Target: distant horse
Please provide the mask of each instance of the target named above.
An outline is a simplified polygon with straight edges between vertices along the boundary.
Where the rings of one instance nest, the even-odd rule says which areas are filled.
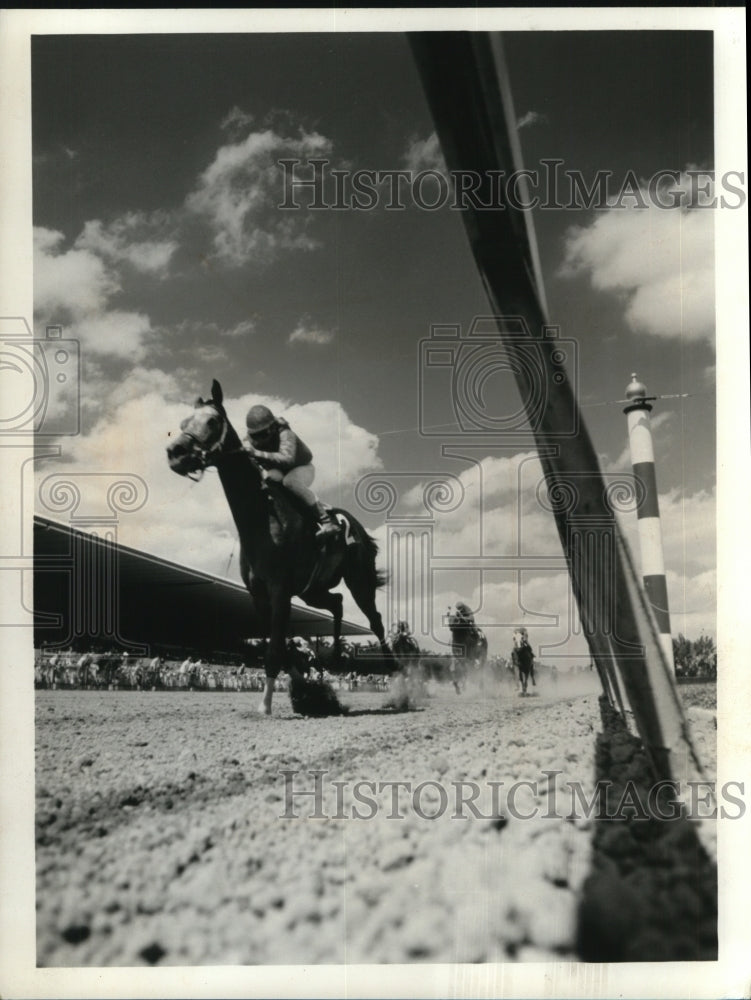
[[[77,686],[81,688],[88,688],[93,681],[96,675],[96,664],[95,659],[92,653],[86,651],[79,659],[76,665],[78,673],[77,676]]]
[[[407,622],[399,621],[392,629],[390,639],[390,645],[393,653],[396,658],[401,661],[407,659],[417,659],[420,655],[420,648],[418,642],[410,632]]]
[[[533,686],[536,686],[534,671],[534,663],[535,655],[529,641],[526,629],[515,629],[513,635],[512,663],[518,672],[522,695],[527,695],[528,682],[531,677]]]
[[[451,672],[453,657],[442,654],[428,653],[420,657],[419,666],[420,674],[425,681],[432,681],[442,684],[450,682],[453,683],[454,676]]]
[[[295,637],[287,640],[287,647],[288,661],[300,672],[309,678],[314,669],[317,675],[321,673],[321,669],[316,661],[315,655],[307,642],[300,637]]]
[[[51,689],[55,688],[60,675],[60,663],[61,659],[60,655],[55,653],[49,659],[46,664],[42,668],[45,686]]]
[[[462,609],[467,606],[457,606],[458,613],[449,613],[448,625],[452,638],[452,658],[450,667],[451,677],[456,693],[460,694],[466,684],[470,669],[474,669],[482,680],[484,676],[484,668],[488,653],[487,639],[483,632],[473,624]]]
[[[301,673],[287,660],[286,639],[292,597],[299,596],[310,606],[325,609],[333,615],[335,648],[339,647],[343,610],[343,595],[329,592],[343,580],[389,658],[394,662],[386,644],[383,623],[375,603],[376,590],[385,583],[385,578],[376,568],[377,544],[353,516],[342,510],[334,509],[331,513],[344,527],[340,535],[321,548],[314,526],[289,491],[266,479],[260,466],[244,448],[225,411],[221,386],[215,379],[210,400],[197,399],[193,413],[180,424],[180,433],[167,449],[168,461],[174,472],[192,478],[210,466],[216,467],[239,535],[241,575],[251,597],[258,620],[268,628],[270,641],[265,665],[266,681],[262,710],[270,716],[275,679],[284,668],[294,685],[305,686]]]
[[[417,685],[420,691],[424,695],[424,685],[427,678],[423,668],[419,643],[410,632],[407,621],[400,621],[392,627],[390,639],[391,650],[403,670],[413,683]]]

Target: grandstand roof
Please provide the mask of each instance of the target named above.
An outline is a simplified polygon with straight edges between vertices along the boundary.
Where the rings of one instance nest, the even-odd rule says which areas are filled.
[[[243,639],[263,635],[244,586],[117,543],[40,516],[34,516],[34,569],[35,645],[69,643],[81,637],[109,644],[192,647],[198,650],[238,650]],[[332,616],[293,603],[288,634],[310,636],[332,634]],[[344,621],[342,634],[369,635],[369,629]],[[107,528],[97,527],[103,535]]]

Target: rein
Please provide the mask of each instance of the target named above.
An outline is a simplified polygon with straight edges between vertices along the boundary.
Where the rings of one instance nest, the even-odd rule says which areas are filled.
[[[208,448],[204,447],[202,442],[192,433],[186,430],[181,432],[195,444],[194,453],[201,463],[197,473],[187,472],[186,476],[195,482],[200,482],[207,468],[215,464],[212,458],[218,457],[219,454],[228,455],[243,453],[252,461],[252,457],[241,446],[230,451],[221,451],[228,433],[229,422],[224,414],[221,436]]]

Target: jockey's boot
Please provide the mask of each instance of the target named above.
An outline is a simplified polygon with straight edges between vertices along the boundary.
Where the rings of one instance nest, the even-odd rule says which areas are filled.
[[[317,520],[320,526],[316,533],[316,537],[321,540],[325,541],[339,534],[341,527],[324,504],[319,501],[315,506],[315,511]]]

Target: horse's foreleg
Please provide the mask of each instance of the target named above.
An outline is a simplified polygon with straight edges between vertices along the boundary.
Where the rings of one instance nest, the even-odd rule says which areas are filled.
[[[265,680],[264,692],[262,701],[263,713],[270,716],[272,712],[272,702],[276,677],[277,676],[269,676],[267,672]]]
[[[460,677],[456,659],[452,659],[449,669],[451,680],[456,694],[460,696],[461,692]]]
[[[341,594],[328,594],[327,596],[331,599],[332,605],[331,609],[333,617],[333,634],[335,662],[338,668],[341,661],[341,637],[343,614],[343,598]]]
[[[266,657],[265,670],[266,677],[264,694],[262,702],[264,714],[271,715],[272,704],[275,680],[282,669],[288,669],[290,676],[299,675],[295,667],[287,667],[287,659],[286,636],[290,613],[290,595],[281,587],[275,587],[270,594],[271,612],[270,617],[271,625],[269,643]]]

